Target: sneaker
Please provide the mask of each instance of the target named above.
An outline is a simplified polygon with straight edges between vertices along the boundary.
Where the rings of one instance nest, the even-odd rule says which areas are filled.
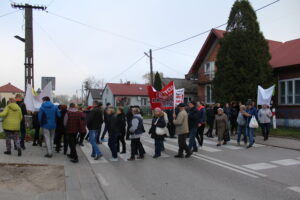
[[[154,155],[153,158],[155,159],[161,156],[157,155]]]
[[[198,149],[194,149],[193,152],[198,152]]]
[[[93,158],[95,158],[95,155],[93,154],[90,156]]]
[[[96,156],[95,156],[94,160],[98,160],[104,155],[100,154]]]
[[[123,151],[119,154],[126,154],[126,151]]]
[[[37,143],[33,143],[32,146],[37,146]]]
[[[178,158],[183,158],[185,156],[181,155],[176,155],[173,157]]]
[[[144,159],[144,156],[142,155],[140,156],[138,156],[137,159]]]
[[[218,143],[216,146],[218,147],[222,145]]]
[[[48,158],[52,158],[52,155],[48,154],[46,154],[45,157]]]
[[[253,146],[249,144],[247,147],[247,149],[251,148]]]
[[[21,149],[18,149],[18,155],[19,157],[23,154],[22,153]]]
[[[107,142],[107,139],[103,138],[102,140],[101,138],[101,142]]]
[[[118,160],[118,158],[110,158],[109,160],[112,162],[117,162]]]
[[[5,151],[4,154],[9,155],[11,155],[11,151]]]

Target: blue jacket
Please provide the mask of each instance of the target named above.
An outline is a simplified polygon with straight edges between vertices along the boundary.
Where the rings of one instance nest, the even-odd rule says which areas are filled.
[[[250,108],[252,109],[247,109],[246,112],[251,115],[251,116],[246,118],[247,125],[248,127],[251,120],[252,116],[254,116],[255,116],[258,121],[257,110],[255,107]]]
[[[55,129],[56,127],[56,118],[61,116],[60,111],[59,111],[57,106],[55,106],[52,102],[48,101],[47,101],[43,103],[38,114],[38,116],[39,122],[42,128],[49,129]],[[47,119],[42,119],[45,118]]]

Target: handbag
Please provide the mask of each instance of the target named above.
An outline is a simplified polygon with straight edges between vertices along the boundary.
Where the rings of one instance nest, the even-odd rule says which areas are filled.
[[[156,125],[159,119],[160,118],[158,118],[155,123],[154,125],[156,126],[155,129],[155,133],[158,135],[163,135],[167,134],[166,129],[166,127],[164,128],[157,127]]]
[[[259,126],[255,116],[253,115],[250,121],[249,126],[251,128],[258,128]]]

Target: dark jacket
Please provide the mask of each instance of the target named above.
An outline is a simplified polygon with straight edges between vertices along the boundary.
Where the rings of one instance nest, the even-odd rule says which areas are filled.
[[[66,130],[66,133],[71,134],[76,134],[80,132],[82,116],[81,112],[80,112],[76,109],[70,109],[66,114],[64,118]]]
[[[190,109],[188,113],[189,128],[190,130],[194,128],[197,128],[198,127],[199,119],[199,112],[196,107],[194,107]]]
[[[40,127],[38,117],[38,112],[34,112],[32,115],[32,124],[34,129],[40,129]]]
[[[204,106],[203,108],[200,108],[202,109],[198,111],[198,117],[199,115],[198,121],[199,123],[204,124],[206,123],[206,110]]]
[[[100,127],[102,124],[103,123],[102,112],[100,108],[93,108],[89,113],[87,117],[87,126],[89,130],[96,130],[100,129]]]
[[[58,133],[65,133],[64,119],[65,115],[67,112],[67,110],[66,109],[62,109],[61,112],[61,116],[56,119],[56,122],[57,124],[55,132]]]
[[[214,122],[215,118],[215,113],[214,109],[210,108],[209,107],[206,111],[207,121],[208,124],[212,124]]]
[[[27,115],[27,111],[26,106],[24,102],[25,101],[17,101],[16,103],[18,104],[21,109],[23,118],[22,119],[21,123],[24,123],[25,121],[25,117],[23,116]]]
[[[86,127],[86,113],[84,112],[80,112],[81,114],[80,127],[80,131],[78,131],[82,134],[85,134],[87,132]]]
[[[230,121],[232,122],[236,122],[238,116],[239,110],[238,111],[237,107],[231,107],[230,110]]]
[[[129,109],[126,114],[126,117],[128,129],[130,128],[132,119],[133,119],[132,109]]]
[[[126,122],[125,114],[121,114],[117,115],[113,115],[109,116],[109,117],[108,127],[109,137],[114,136],[118,136],[124,134],[125,134]]]
[[[151,138],[160,139],[164,138],[167,135],[157,135],[156,132],[156,127],[163,128],[165,128],[167,124],[166,123],[164,117],[165,116],[160,116],[162,117],[157,118],[159,117],[155,117],[153,118],[150,130]]]

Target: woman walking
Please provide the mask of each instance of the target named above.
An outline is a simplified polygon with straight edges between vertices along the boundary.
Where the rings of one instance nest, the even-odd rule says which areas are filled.
[[[164,137],[166,136],[166,125],[167,125],[165,120],[164,113],[160,108],[155,108],[154,111],[154,117],[152,121],[152,125],[150,130],[151,138],[153,138],[155,143],[155,153],[153,156],[153,158],[157,158],[161,156],[161,152],[162,150]]]
[[[145,131],[143,123],[143,119],[140,113],[140,109],[138,108],[133,108],[133,118],[131,122],[131,126],[129,130],[130,131],[131,147],[131,157],[127,160],[131,161],[135,160],[135,156],[138,152],[139,153],[139,157],[136,158],[141,159],[145,158],[144,157],[145,151],[141,142],[140,139],[141,136]]]
[[[262,132],[264,137],[264,141],[268,140],[270,128],[271,119],[272,115],[272,113],[268,106],[268,105],[263,104],[265,105],[262,105],[262,109],[260,109],[258,113],[258,117],[262,130]]]
[[[223,144],[226,144],[226,141],[224,139],[225,135],[228,130],[228,119],[222,108],[218,108],[217,113],[219,113],[215,116],[215,120],[214,125],[215,126],[218,138],[218,142],[217,146],[221,146],[223,140]]]
[[[239,110],[238,116],[236,122],[237,120],[237,144],[240,145],[241,134],[242,136],[243,134],[243,139],[245,146],[247,143],[247,137],[245,132],[246,130],[246,120],[243,114],[244,113],[246,109],[245,105],[241,105],[240,108],[240,112]]]
[[[11,155],[11,140],[13,140],[17,148],[18,154],[18,156],[21,156],[21,149],[19,136],[21,120],[23,118],[21,108],[16,104],[16,100],[12,98],[9,99],[9,104],[5,107],[3,112],[0,113],[0,117],[4,118],[3,121],[3,127],[6,137],[6,149],[7,149],[4,153],[4,154]]]
[[[117,140],[117,151],[119,152],[122,154],[125,154],[126,152],[126,144],[125,140],[126,130],[126,116],[122,107],[118,107],[117,110],[117,122],[119,133]],[[120,143],[122,144],[122,151],[120,152]]]

